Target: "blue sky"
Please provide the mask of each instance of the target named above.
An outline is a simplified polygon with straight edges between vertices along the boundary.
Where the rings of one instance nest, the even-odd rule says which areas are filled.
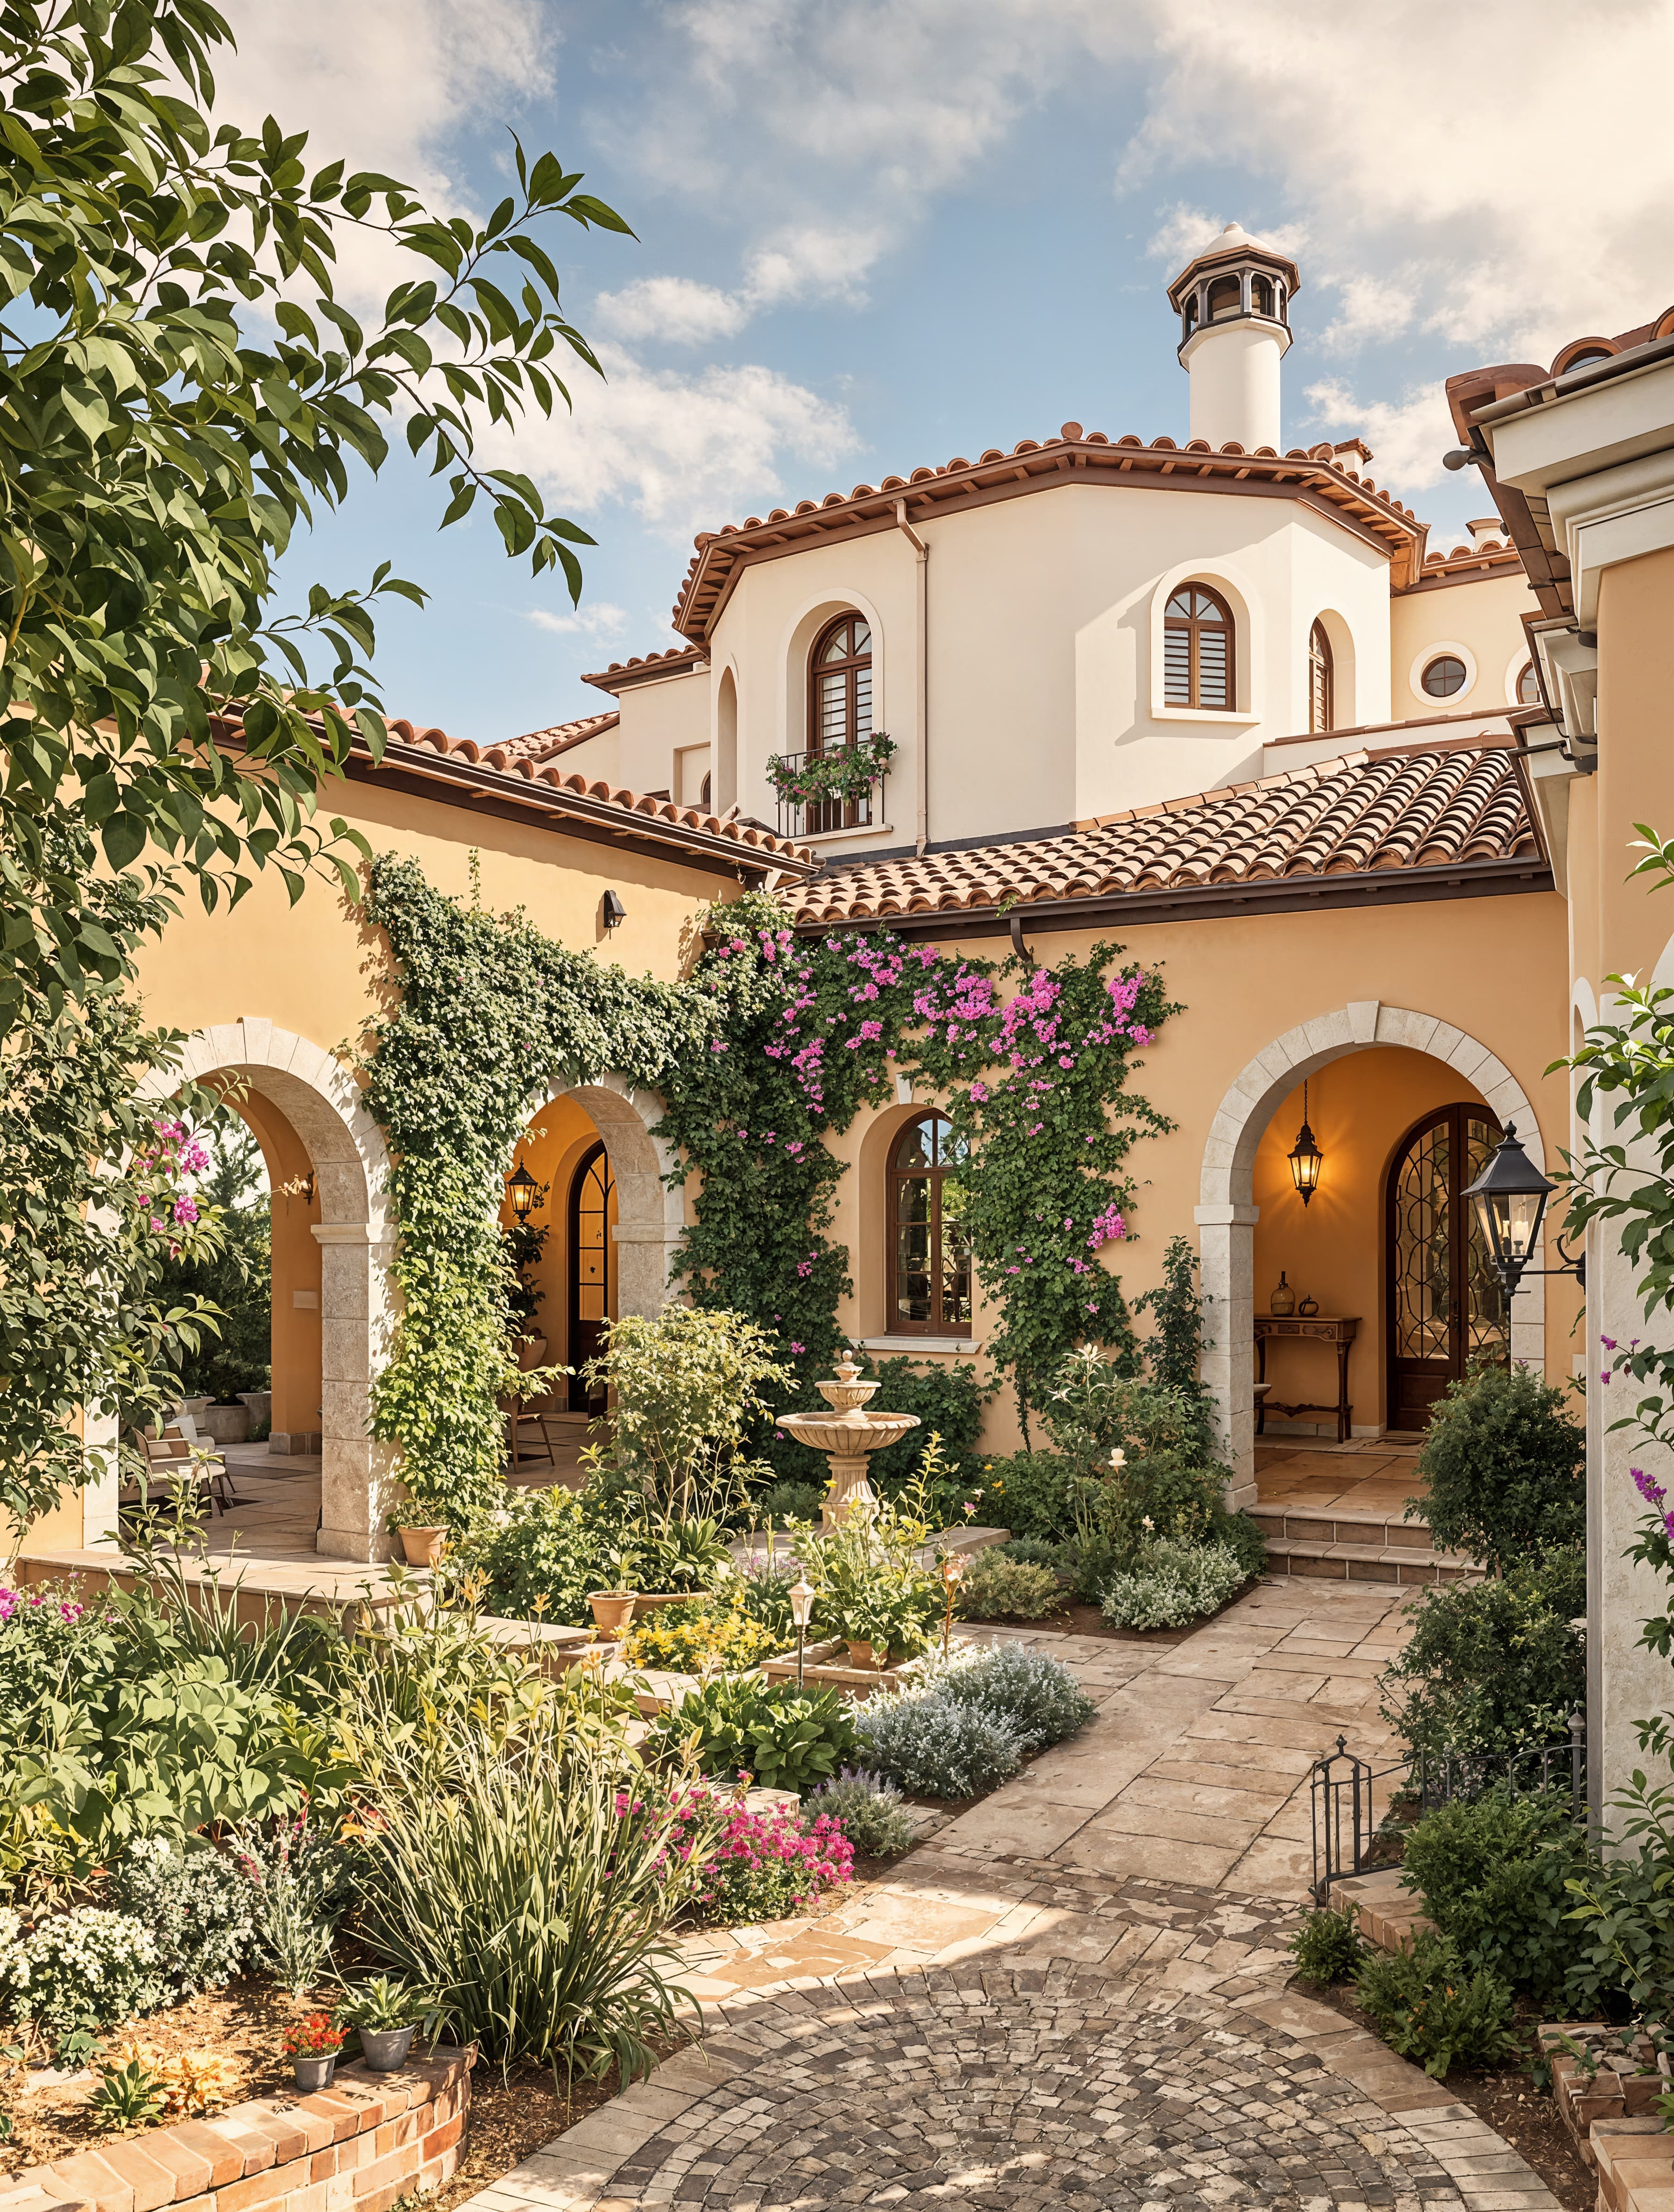
[[[1388,0],[1376,10],[1307,0],[231,0],[241,58],[222,77],[226,110],[312,129],[316,149],[402,174],[446,210],[484,210],[502,195],[508,125],[533,150],[550,144],[634,225],[639,242],[557,227],[567,308],[606,359],[606,385],[577,365],[575,417],[527,428],[504,454],[597,538],[579,612],[561,585],[508,561],[487,519],[439,533],[436,489],[399,458],[290,555],[288,581],[356,581],[384,556],[433,594],[427,611],[385,617],[377,668],[389,709],[484,742],[606,706],[581,672],[674,642],[667,617],[697,529],[1080,421],[1087,428],[1184,436],[1187,392],[1163,287],[1195,246],[1232,216],[1297,255],[1304,275],[1284,380],[1286,442],[1363,434],[1377,456],[1370,469],[1450,541],[1484,504],[1477,480],[1443,476],[1445,375],[1488,360],[1546,360],[1567,337],[1642,322],[1674,299],[1666,209],[1674,203],[1674,142],[1661,109],[1674,52],[1671,0],[1602,0],[1584,13],[1554,0]],[[371,298],[387,275],[350,267],[348,291]]]

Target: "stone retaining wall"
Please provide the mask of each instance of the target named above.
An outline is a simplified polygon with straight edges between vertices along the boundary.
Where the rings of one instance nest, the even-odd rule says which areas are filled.
[[[0,2212],[381,2212],[410,2191],[434,2188],[454,2175],[461,2158],[469,2106],[469,2067],[475,2052],[466,2049],[412,2062],[396,2073],[374,2073],[360,2063],[340,2067],[331,2088],[313,2095],[251,2100],[213,2117],[102,2141],[94,2148],[0,2181]]]

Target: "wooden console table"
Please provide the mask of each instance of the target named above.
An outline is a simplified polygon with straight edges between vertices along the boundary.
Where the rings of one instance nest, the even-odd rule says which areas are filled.
[[[1258,1359],[1258,1381],[1266,1381],[1268,1345],[1272,1340],[1300,1340],[1334,1344],[1336,1349],[1338,1389],[1336,1405],[1306,1402],[1281,1404],[1263,1396],[1257,1413],[1257,1434],[1263,1434],[1269,1411],[1291,1418],[1307,1413],[1336,1413],[1338,1442],[1348,1441],[1351,1434],[1351,1406],[1348,1396],[1348,1366],[1349,1348],[1358,1332],[1359,1317],[1257,1316],[1253,1325]]]

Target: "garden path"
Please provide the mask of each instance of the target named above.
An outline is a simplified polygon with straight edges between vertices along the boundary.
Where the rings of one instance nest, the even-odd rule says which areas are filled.
[[[1028,1633],[1020,1638],[1067,1660],[1099,1706],[1091,1727],[970,1811],[947,1818],[884,1881],[865,1883],[821,1917],[689,1938],[684,1978],[703,2005],[705,2037],[470,2200],[460,2212],[644,2212],[676,2205],[719,2212],[803,2212],[840,2204],[928,2211],[949,2202],[1038,2212],[1258,2204],[1272,2211],[1556,2212],[1556,2200],[1494,2131],[1342,2014],[1287,1991],[1283,1935],[1301,1911],[1307,1760],[1342,1729],[1363,1749],[1376,1741],[1374,1671],[1400,1639],[1399,1594],[1385,1586],[1267,1584],[1172,1647]]]

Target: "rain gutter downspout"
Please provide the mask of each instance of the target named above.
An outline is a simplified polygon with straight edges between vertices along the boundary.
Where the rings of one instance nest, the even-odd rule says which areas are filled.
[[[917,757],[916,776],[916,855],[922,857],[928,843],[928,547],[907,521],[905,499],[898,499],[895,503],[896,524],[914,550],[916,560],[916,617],[917,669]]]

